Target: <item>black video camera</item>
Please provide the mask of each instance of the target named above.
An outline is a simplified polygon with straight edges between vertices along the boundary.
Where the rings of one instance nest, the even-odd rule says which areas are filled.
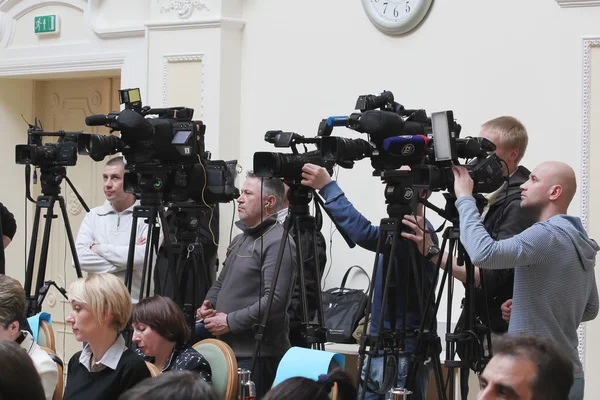
[[[43,168],[50,167],[59,167],[72,166],[76,165],[78,152],[78,136],[82,133],[61,131],[55,132],[44,132],[43,129],[35,125],[29,125],[28,134],[28,144],[16,145],[15,150],[15,162],[18,164],[28,164]],[[42,143],[43,137],[59,137],[56,143]]]
[[[272,143],[277,147],[291,147],[292,153],[288,154],[269,152],[255,152],[253,162],[253,171],[256,176],[272,178],[280,178],[290,185],[295,184],[299,184],[302,179],[302,167],[307,163],[318,165],[327,168],[330,173],[332,173],[335,162],[331,161],[326,161],[322,156],[320,150],[308,151],[304,146],[305,153],[299,153],[297,149],[297,144],[315,144],[318,149],[321,143],[321,138],[307,138],[294,132],[272,131],[268,131],[265,135],[265,141]]]
[[[209,152],[205,151],[205,136],[206,126],[200,120],[192,120],[194,109],[181,107],[155,109],[142,105],[139,89],[125,89],[119,91],[120,99],[125,108],[120,112],[114,112],[107,115],[94,115],[87,117],[85,122],[89,126],[108,126],[112,132],[121,131],[121,137],[91,134],[79,135],[79,154],[89,154],[95,161],[100,161],[106,156],[121,151],[126,159],[125,190],[134,194],[143,201],[158,198],[170,202],[191,200],[211,203],[228,202],[240,196],[235,184],[235,178],[237,174],[237,160],[226,161],[220,160],[211,161]]]
[[[361,109],[362,113],[354,113],[349,116],[337,116],[322,120],[319,126],[318,136],[324,136],[320,148],[324,160],[338,163],[359,160],[368,156],[374,169],[374,175],[380,175],[384,172],[398,169],[402,166],[411,166],[414,185],[427,190],[452,190],[454,177],[451,169],[452,165],[461,165],[457,159],[463,158],[472,160],[465,165],[474,181],[474,192],[481,193],[492,192],[503,184],[503,171],[500,159],[495,154],[495,145],[486,139],[468,137],[464,139],[459,138],[461,126],[455,122],[452,111],[437,112],[428,117],[424,109],[409,110],[400,104],[394,103],[392,92],[383,92],[380,96],[368,95],[359,96],[356,107]],[[370,140],[340,138],[329,136],[335,126],[343,126],[368,135]]]

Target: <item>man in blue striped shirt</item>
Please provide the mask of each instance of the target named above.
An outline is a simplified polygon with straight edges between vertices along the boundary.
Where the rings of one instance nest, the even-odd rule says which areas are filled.
[[[576,178],[572,167],[560,162],[544,162],[534,169],[528,181],[521,186],[521,207],[526,208],[536,217],[537,223],[521,233],[509,239],[494,241],[483,227],[472,193],[473,181],[464,167],[454,167],[456,204],[460,217],[460,239],[475,266],[485,269],[497,269],[516,268],[512,309],[508,333],[527,333],[549,338],[567,352],[574,365],[574,382],[569,395],[570,400],[583,399],[584,375],[577,348],[578,344],[577,329],[580,323],[594,319],[598,315],[599,303],[595,275],[595,257],[600,248],[596,242],[589,238],[579,218],[567,215],[567,209],[576,191]]]

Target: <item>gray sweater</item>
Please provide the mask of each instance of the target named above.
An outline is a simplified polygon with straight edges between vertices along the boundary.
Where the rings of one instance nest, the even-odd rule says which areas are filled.
[[[243,231],[233,239],[229,247],[223,270],[205,298],[210,301],[216,311],[228,314],[228,324],[231,332],[219,337],[230,345],[237,357],[251,357],[256,343],[252,329],[254,325],[260,323],[265,312],[284,228],[271,216],[253,229],[239,221],[235,224]],[[266,333],[267,340],[261,344],[260,356],[280,357],[290,348],[289,336],[289,319],[286,311],[290,301],[291,290],[295,274],[295,243],[290,238],[285,248],[278,278]]]
[[[598,244],[587,236],[579,218],[561,214],[535,224],[521,233],[509,239],[494,241],[483,227],[476,207],[474,198],[469,196],[458,199],[456,203],[460,216],[460,238],[474,265],[484,269],[503,269],[516,267],[512,310],[508,333],[527,333],[546,337],[554,341],[567,353],[574,363],[574,377],[583,377],[583,370],[578,354],[578,342],[577,329],[580,323],[594,319],[598,315],[599,301],[595,277],[595,256],[599,249]]]

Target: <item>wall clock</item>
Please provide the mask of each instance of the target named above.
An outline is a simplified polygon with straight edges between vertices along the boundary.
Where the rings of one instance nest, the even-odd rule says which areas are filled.
[[[388,34],[403,34],[413,29],[423,20],[432,4],[434,0],[362,0],[363,7],[370,21],[381,31]]]

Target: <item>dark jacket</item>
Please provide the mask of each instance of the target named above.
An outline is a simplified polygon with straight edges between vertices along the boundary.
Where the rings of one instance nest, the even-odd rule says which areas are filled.
[[[521,209],[520,205],[521,185],[529,179],[530,170],[520,165],[517,170],[510,179],[507,189],[502,191],[491,205],[483,223],[486,230],[495,241],[509,238],[521,232],[531,226],[534,222],[530,211]],[[501,306],[505,301],[513,297],[514,269],[500,270],[489,270],[479,269],[485,292],[481,286],[475,291],[475,313],[484,322],[486,321],[485,312],[486,314],[485,304],[487,303],[490,319],[490,330],[495,333],[503,333],[508,331],[508,323],[502,319]]]
[[[173,371],[188,371],[197,372],[206,382],[211,383],[211,368],[208,362],[200,353],[189,346],[177,346],[173,351],[166,365],[162,370],[162,372]],[[145,361],[152,363],[155,361],[154,357],[145,356],[139,348],[134,351],[139,355],[143,357]]]
[[[0,202],[0,211],[1,231],[2,235],[6,236],[12,240],[16,232],[17,228],[16,221],[13,214]]]
[[[234,238],[229,246],[223,270],[207,294],[206,299],[210,301],[216,311],[228,314],[227,321],[231,332],[218,337],[230,345],[237,357],[252,357],[255,345],[254,325],[261,323],[267,307],[267,300],[272,289],[272,282],[276,266],[276,262],[283,234],[283,228],[274,217],[270,217],[257,226],[251,228],[240,222],[235,224],[243,231]],[[295,243],[289,239],[284,253],[274,292],[272,307],[268,316],[268,323],[266,336],[267,340],[261,344],[260,356],[277,357],[282,356],[290,347],[289,337],[289,318],[287,314],[295,272]]]

